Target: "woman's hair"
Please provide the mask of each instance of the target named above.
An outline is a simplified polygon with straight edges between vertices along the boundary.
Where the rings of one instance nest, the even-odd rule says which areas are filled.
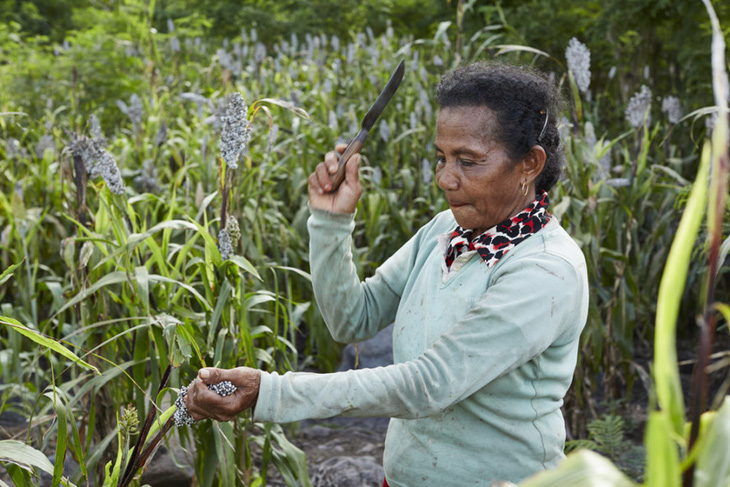
[[[536,191],[548,191],[558,180],[564,161],[564,157],[557,125],[557,117],[562,108],[562,100],[553,82],[537,71],[529,67],[481,62],[458,67],[444,75],[437,89],[436,98],[441,108],[485,106],[496,115],[495,139],[501,142],[514,162],[520,161],[536,143],[545,149],[547,157],[543,170],[536,180]]]

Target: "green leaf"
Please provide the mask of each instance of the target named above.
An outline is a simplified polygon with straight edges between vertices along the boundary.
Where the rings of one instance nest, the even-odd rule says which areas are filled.
[[[280,458],[274,457],[274,463],[281,471],[285,465],[289,468],[285,470],[290,470],[294,473],[297,480],[302,483],[303,487],[312,487],[307,468],[305,455],[303,451],[297,447],[286,438],[280,425],[273,424],[271,430],[271,435],[284,454],[284,458]]]
[[[634,487],[638,486],[625,475],[608,459],[590,450],[579,450],[570,454],[554,469],[541,472],[520,483],[519,487],[589,487],[600,486],[623,487]]]
[[[14,440],[0,440],[0,461],[13,463],[27,470],[34,468],[38,468],[44,472],[53,475],[54,467],[45,455],[40,451],[24,443]]]
[[[443,21],[441,22],[440,22],[436,32],[433,38],[436,42],[437,41],[441,38],[441,36],[445,34],[448,29],[452,24],[452,22],[450,21]]]
[[[228,302],[232,294],[233,287],[232,287],[226,278],[221,285],[218,295],[215,309],[209,323],[207,343],[212,344],[215,336],[217,327],[222,315],[225,306]]]
[[[311,275],[308,273],[299,269],[291,267],[275,265],[276,266],[272,266],[272,268],[283,270],[295,273],[306,279],[307,281],[311,282]]]
[[[728,325],[729,327],[730,325],[730,305],[729,305],[722,303],[715,303],[715,307],[723,316]]]
[[[197,230],[197,227],[193,224],[183,220],[173,220],[169,221],[165,221],[154,226],[145,232],[143,233],[139,233],[131,234],[127,242],[127,250],[130,252],[143,241],[149,237],[165,229],[178,230]]]
[[[528,52],[534,54],[540,55],[549,58],[553,58],[548,53],[532,47],[519,45],[499,45],[495,46],[500,50],[494,55],[500,55],[512,52]]]
[[[290,111],[303,118],[308,120],[312,120],[311,119],[307,112],[301,108],[297,107],[293,102],[274,98],[264,98],[259,100],[258,100],[253,104],[252,109],[254,109],[255,105],[262,103],[266,103],[278,106]]]
[[[149,276],[146,266],[139,266],[135,268],[135,275],[137,286],[138,293],[144,307],[145,314],[150,315],[149,288]]]
[[[67,449],[67,431],[68,427],[67,418],[67,411],[65,405],[60,397],[61,392],[54,387],[52,391],[46,392],[44,395],[52,401],[57,419],[57,439],[53,475],[51,487],[58,487],[61,481]]]
[[[653,372],[657,395],[661,408],[669,414],[673,431],[677,436],[681,436],[685,419],[683,395],[678,370],[676,351],[676,330],[679,308],[686,282],[692,252],[702,221],[706,205],[709,171],[710,149],[709,145],[704,145],[702,154],[700,167],[672,244],[669,253],[659,287],[655,328],[655,354]]]
[[[11,265],[0,274],[0,285],[4,284],[5,282],[11,278],[15,270],[22,264],[25,259],[24,257],[21,261],[16,264]]]
[[[726,486],[730,484],[730,398],[726,397],[708,429],[703,447],[697,459],[694,475],[694,487],[702,487]]]
[[[256,277],[260,282],[262,279],[255,267],[245,258],[239,255],[235,255],[231,257],[230,256],[229,260],[243,270],[250,273]]]
[[[220,480],[222,485],[231,486],[236,485],[235,476],[236,468],[235,451],[232,446],[236,440],[231,421],[222,423],[216,422],[213,425],[213,432],[215,439],[216,453],[218,461]]]
[[[651,411],[647,422],[645,438],[646,456],[646,487],[678,487],[681,483],[681,479],[678,446],[672,434],[672,419],[667,411]]]
[[[109,285],[118,284],[127,281],[128,277],[126,273],[122,271],[116,271],[106,275],[89,287],[85,289],[75,296],[56,312],[56,315],[69,308],[81,302],[101,288]]]
[[[76,355],[58,342],[42,335],[38,332],[26,327],[16,320],[5,316],[0,316],[0,322],[9,326],[14,330],[46,348],[51,350],[65,357],[74,363],[92,370],[95,374],[100,375],[100,371],[95,367],[82,360]]]
[[[185,289],[195,296],[201,304],[205,306],[208,311],[212,310],[212,308],[208,301],[196,290],[191,286],[181,281],[168,278],[159,275],[153,274],[149,274],[148,277],[149,281],[158,282],[163,282],[168,283],[175,284]]]

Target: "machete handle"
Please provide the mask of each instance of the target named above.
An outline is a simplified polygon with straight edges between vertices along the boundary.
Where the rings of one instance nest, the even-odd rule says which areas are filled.
[[[368,131],[360,130],[356,137],[351,140],[342,154],[339,158],[337,171],[331,179],[332,187],[329,193],[336,192],[339,187],[344,180],[346,171],[345,170],[347,161],[355,154],[359,154],[363,147],[366,139],[368,135]]]

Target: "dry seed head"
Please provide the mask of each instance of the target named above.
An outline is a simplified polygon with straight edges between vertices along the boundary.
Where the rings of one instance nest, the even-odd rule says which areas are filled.
[[[679,98],[675,96],[668,96],[663,99],[662,104],[662,112],[666,112],[670,123],[677,124],[681,119],[682,115],[682,111]]]
[[[98,117],[92,113],[88,120],[89,128],[89,132],[92,138],[99,140],[104,138]]]
[[[238,222],[236,218],[229,214],[226,221],[226,230],[230,238],[232,247],[235,247],[238,243],[241,237],[240,227]]]
[[[422,179],[425,184],[430,184],[432,180],[433,175],[432,171],[431,162],[428,158],[424,158],[421,163]]]
[[[90,178],[94,179],[100,175],[100,170],[97,163],[99,150],[99,145],[84,135],[73,134],[71,142],[69,146],[73,155],[81,159]]]
[[[131,121],[135,129],[135,131],[139,131],[142,122],[143,110],[142,102],[137,94],[133,94],[130,98],[129,110],[127,114]]]
[[[250,136],[250,129],[248,126],[247,113],[248,109],[243,96],[239,93],[234,93],[226,111],[226,115],[222,118],[223,124],[223,128],[220,139],[220,145],[221,155],[229,168],[236,169],[238,166],[238,161],[241,154],[246,149]]]
[[[234,253],[230,235],[226,229],[221,229],[218,235],[218,247],[223,261],[228,260]]]
[[[586,93],[589,87],[591,78],[590,65],[590,52],[585,44],[581,43],[575,37],[570,40],[565,54],[569,70],[572,72],[578,88],[582,93]]]
[[[155,145],[158,147],[162,145],[166,142],[167,138],[167,129],[166,124],[162,123],[159,128],[155,138]]]
[[[625,111],[625,115],[628,122],[635,128],[643,125],[645,113],[647,115],[647,120],[646,122],[649,126],[651,118],[649,114],[646,113],[650,110],[651,104],[651,99],[652,95],[651,91],[646,85],[642,85],[639,91],[632,96]]]
[[[111,192],[117,195],[123,194],[125,186],[122,177],[121,173],[115,161],[111,155],[106,149],[102,149],[100,153],[100,157],[97,162],[100,169],[101,175]]]
[[[143,172],[134,178],[134,183],[138,192],[156,193],[160,191],[160,186],[158,176],[158,170],[151,159],[148,159],[143,162]]]

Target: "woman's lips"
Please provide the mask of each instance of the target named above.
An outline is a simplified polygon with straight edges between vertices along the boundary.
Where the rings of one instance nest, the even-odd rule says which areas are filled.
[[[466,203],[461,202],[449,201],[449,206],[452,208],[456,208],[467,205],[466,204]]]

